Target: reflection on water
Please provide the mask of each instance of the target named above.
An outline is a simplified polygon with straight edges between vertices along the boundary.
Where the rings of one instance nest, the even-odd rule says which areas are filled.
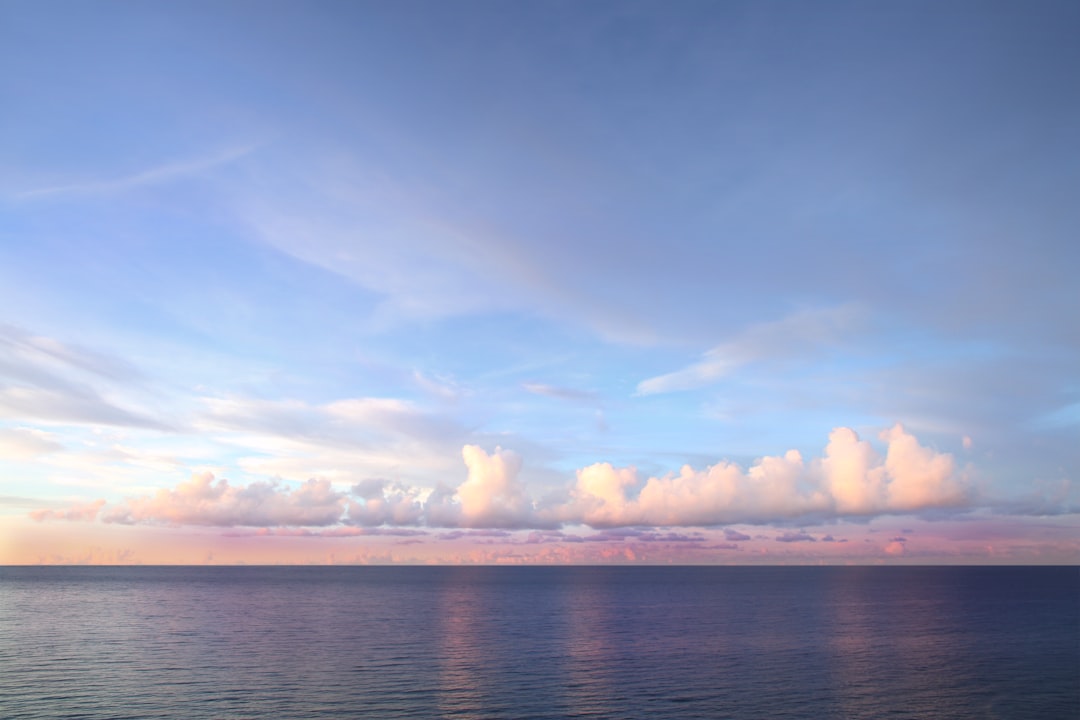
[[[615,590],[610,584],[593,582],[583,571],[569,573],[559,599],[563,625],[561,629],[564,641],[563,657],[565,678],[559,689],[563,692],[567,705],[580,715],[606,717],[611,715],[616,691],[609,668],[620,662],[613,642],[617,631],[617,620],[612,613],[617,604],[612,594]]]
[[[436,616],[438,620],[438,708],[442,713],[468,719],[481,718],[486,704],[484,688],[498,671],[496,658],[485,655],[492,646],[484,641],[491,632],[485,624],[491,618],[482,605],[483,595],[468,567],[451,574],[437,589]]]
[[[828,660],[835,700],[841,715],[863,717],[882,712],[896,698],[902,698],[907,711],[926,717],[946,715],[961,716],[966,712],[990,718],[985,709],[971,704],[982,699],[967,694],[965,689],[971,686],[969,640],[955,620],[961,610],[949,584],[940,585],[933,573],[922,573],[918,584],[896,584],[886,587],[876,580],[873,568],[855,568],[827,574],[824,607],[831,613],[826,625]]]
[[[156,718],[324,717],[573,718],[946,718],[1074,718],[1080,703],[1080,575],[1075,568],[0,568],[0,691],[4,717]]]

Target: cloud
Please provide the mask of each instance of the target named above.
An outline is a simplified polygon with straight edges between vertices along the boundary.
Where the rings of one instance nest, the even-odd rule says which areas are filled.
[[[8,417],[20,420],[33,419],[48,422],[86,424],[96,424],[166,430],[171,429],[169,425],[143,414],[124,409],[108,401],[89,388],[66,391],[42,388],[8,387],[0,389],[0,417]]]
[[[228,396],[201,398],[204,411],[196,415],[193,425],[208,436],[238,449],[237,465],[250,475],[278,477],[300,482],[316,476],[351,485],[363,478],[392,478],[429,491],[461,467],[454,459],[464,443],[477,436],[455,419],[451,411],[434,409],[407,400],[383,397],[355,397],[322,404],[293,399],[279,400]]]
[[[710,384],[730,374],[742,366],[757,362],[803,358],[839,343],[861,329],[864,312],[856,305],[844,305],[834,308],[799,311],[780,320],[752,326],[728,341],[708,351],[701,361],[680,370],[647,379],[637,385],[637,395],[647,395],[693,389]]]
[[[48,520],[82,521],[86,522],[94,520],[105,503],[105,499],[99,499],[92,502],[73,506],[66,510],[35,510],[30,513],[30,517],[37,522]]]
[[[366,528],[346,526],[323,529],[316,529],[288,527],[284,528],[260,528],[256,530],[241,530],[222,533],[224,537],[283,537],[328,538],[370,537],[380,536],[413,538],[428,536],[429,532],[425,530],[400,528]]]
[[[63,449],[63,445],[55,441],[53,434],[39,430],[27,428],[12,428],[8,429],[0,429],[0,459],[28,460],[42,455],[59,451]]]
[[[367,480],[353,485],[354,500],[334,489],[328,479],[311,479],[294,490],[274,482],[257,482],[238,487],[209,473],[199,473],[172,489],[161,489],[154,495],[129,498],[102,511],[103,522],[126,524],[157,524],[229,527],[349,526],[366,528],[424,526],[484,529],[497,528],[543,527],[546,522],[533,516],[533,504],[518,476],[522,461],[516,453],[498,448],[490,455],[477,446],[466,445],[461,451],[468,477],[455,489],[440,488],[433,491],[408,487],[398,482]],[[86,510],[68,511],[38,510],[32,515],[38,520],[72,519]]]
[[[223,151],[190,160],[168,163],[127,175],[108,179],[99,179],[42,187],[17,193],[15,197],[20,200],[34,200],[51,197],[69,195],[103,194],[125,191],[145,186],[160,184],[180,178],[199,174],[215,167],[233,162],[257,149],[255,144],[227,149]]]
[[[788,543],[801,542],[817,542],[817,538],[804,532],[795,532],[787,531],[773,539],[778,542]]]
[[[0,324],[0,416],[19,420],[36,419],[50,422],[123,426],[163,430],[170,428],[168,424],[143,413],[125,408],[109,395],[116,396],[143,382],[144,378],[136,368],[121,360],[74,344],[67,344],[51,338],[34,334],[13,325]]]
[[[443,533],[438,536],[440,540],[455,540],[463,538],[507,538],[512,537],[512,531],[496,529],[495,530],[487,529],[474,529],[472,530],[455,530]]]
[[[574,402],[595,402],[597,396],[595,392],[581,390],[577,389],[532,382],[526,382],[521,385],[525,390],[533,394]]]
[[[408,487],[398,482],[389,482],[378,480],[366,480],[353,486],[353,492],[361,501],[349,501],[348,520],[350,524],[374,527],[383,525],[400,526],[418,525],[422,523],[424,510],[423,499],[427,495],[424,491]]]
[[[559,511],[562,519],[567,522],[580,521],[595,527],[612,527],[637,525],[660,526],[704,526],[735,522],[759,522],[792,517],[829,510],[828,497],[819,490],[800,492],[800,482],[807,470],[798,452],[791,451],[784,456],[763,458],[745,472],[735,463],[722,462],[699,471],[685,465],[678,474],[649,478],[642,483],[635,468],[615,468],[608,464],[597,464],[578,471],[578,481],[571,493],[571,501]],[[628,492],[639,487],[636,497]]]
[[[212,473],[200,473],[173,489],[162,489],[152,496],[132,498],[110,508],[101,516],[108,523],[137,524],[201,525],[222,527],[245,526],[330,526],[340,523],[346,505],[345,493],[334,491],[329,481],[312,479],[293,491],[271,482],[256,482],[244,487],[230,485],[227,479],[216,479]]]
[[[569,243],[551,243],[552,232],[565,233],[563,223],[544,232],[533,222],[522,222],[523,213],[497,203],[479,210],[476,196],[463,188],[474,169],[461,168],[452,182],[419,182],[400,166],[379,167],[376,158],[348,156],[335,149],[333,161],[323,162],[308,156],[298,161],[282,158],[291,172],[265,172],[233,191],[235,208],[251,227],[253,236],[293,258],[340,275],[381,297],[371,324],[377,328],[397,327],[400,323],[465,315],[523,311],[591,327],[610,339],[634,342],[654,340],[653,324],[627,302],[641,303],[638,292],[589,281],[595,272],[609,271],[611,259],[605,242],[584,233]],[[566,199],[576,203],[577,195],[568,193]],[[545,187],[545,196],[556,190]]]
[[[451,378],[442,376],[430,377],[418,370],[414,370],[412,376],[413,380],[417,385],[428,393],[447,401],[457,401],[462,396],[463,392],[456,381]]]
[[[518,478],[522,463],[521,457],[514,452],[498,448],[490,455],[476,445],[466,445],[461,452],[468,471],[468,478],[456,490],[453,502],[446,502],[429,508],[429,519],[439,524],[473,528],[522,527],[535,526],[533,507],[524,484]]]
[[[408,401],[395,398],[373,397],[347,398],[324,404],[313,404],[298,400],[267,400],[239,397],[206,397],[201,400],[206,410],[197,423],[205,429],[262,433],[299,440],[330,447],[357,447],[390,437],[434,439],[459,430]]]
[[[562,522],[580,522],[596,527],[636,526],[704,526],[731,523],[765,523],[807,516],[848,516],[916,512],[939,508],[963,507],[970,498],[964,475],[957,471],[952,456],[922,446],[899,425],[879,435],[888,444],[885,459],[848,427],[833,430],[823,459],[805,462],[800,453],[793,450],[784,455],[763,457],[746,470],[731,462],[722,462],[699,471],[685,465],[678,474],[640,479],[635,468],[616,468],[604,462],[580,469],[568,502],[554,512]]]
[[[641,479],[636,470],[599,463],[577,470],[575,484],[543,504],[534,501],[521,477],[522,457],[498,446],[491,454],[474,445],[465,445],[460,453],[468,474],[457,487],[418,488],[396,481],[369,479],[353,484],[351,494],[334,489],[328,479],[311,479],[294,490],[272,482],[256,482],[241,488],[206,473],[152,496],[130,498],[101,512],[105,522],[245,526],[441,527],[489,531],[493,529],[554,529],[564,526],[589,526],[603,532],[581,540],[614,540],[631,537],[650,541],[680,542],[697,539],[691,535],[664,534],[648,528],[707,527],[735,523],[764,524],[797,520],[908,513],[963,507],[970,499],[965,476],[956,470],[952,457],[921,445],[898,424],[878,436],[887,446],[884,458],[850,428],[834,429],[823,458],[807,461],[796,451],[761,458],[747,469],[726,461],[698,470],[686,465],[676,474]],[[724,538],[730,542],[750,540],[748,535],[726,528]],[[788,532],[776,539],[782,542],[811,539]]]

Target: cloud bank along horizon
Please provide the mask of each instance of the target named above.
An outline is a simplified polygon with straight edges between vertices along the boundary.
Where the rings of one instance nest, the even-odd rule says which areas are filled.
[[[893,8],[827,3],[810,10],[743,3],[502,6],[483,3],[235,4],[225,6],[64,8],[20,2],[3,7],[0,98],[12,110],[5,122],[0,201],[0,562],[1076,562],[1080,557],[1075,476],[1080,465],[1080,298],[1075,289],[1080,218],[1068,190],[1078,182],[1080,102],[1070,88],[1080,11],[1061,2],[914,4]]]

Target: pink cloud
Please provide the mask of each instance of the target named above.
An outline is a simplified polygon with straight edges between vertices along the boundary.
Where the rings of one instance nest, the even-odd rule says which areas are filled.
[[[81,505],[76,505],[66,510],[59,510],[43,509],[30,512],[30,517],[39,523],[46,520],[93,521],[97,517],[99,512],[106,502],[103,498]]]
[[[664,527],[713,525],[728,523],[764,523],[810,515],[835,516],[917,512],[930,509],[962,506],[969,499],[964,478],[956,469],[952,456],[921,446],[915,438],[898,425],[880,435],[888,449],[884,458],[852,429],[842,427],[833,431],[823,459],[806,462],[798,451],[761,458],[747,470],[725,461],[698,471],[686,465],[676,474],[640,480],[635,468],[616,468],[603,462],[580,470],[569,501],[553,513],[562,522],[604,527],[643,525]],[[631,492],[640,486],[636,498]]]
[[[312,479],[293,489],[272,481],[235,486],[206,472],[151,496],[135,497],[103,509],[103,504],[62,512],[39,510],[34,519],[92,519],[98,515],[106,523],[268,527],[424,527],[470,529],[549,529],[586,526],[601,530],[600,538],[630,537],[628,528],[656,528],[700,527],[730,524],[763,524],[842,517],[916,513],[937,509],[963,507],[971,500],[965,473],[958,471],[952,456],[923,446],[899,424],[879,435],[887,447],[884,456],[849,427],[833,430],[822,458],[806,460],[798,451],[760,458],[747,469],[726,460],[700,470],[685,466],[677,473],[643,479],[635,468],[599,463],[577,470],[575,483],[561,496],[542,504],[534,501],[521,477],[522,457],[500,447],[489,453],[471,444],[461,449],[467,477],[456,487],[417,488],[398,482],[370,480],[353,485],[351,494],[334,488],[328,479]],[[739,531],[727,530],[724,538],[730,542],[750,539]],[[562,542],[593,541],[597,536],[561,537]],[[657,535],[653,540],[683,541],[677,535]]]
[[[125,524],[152,523],[218,526],[328,526],[340,523],[346,502],[344,493],[335,491],[328,480],[313,479],[294,490],[283,489],[275,483],[257,482],[244,487],[230,485],[227,479],[215,479],[213,473],[201,473],[172,489],[161,489],[154,495],[129,499],[108,509],[101,517],[105,522]]]
[[[475,445],[466,445],[462,450],[462,457],[468,471],[467,479],[452,493],[435,491],[427,500],[425,507],[427,524],[438,527],[485,528],[518,528],[541,527],[551,524],[536,514],[534,505],[523,482],[518,478],[522,465],[522,459],[517,453],[497,447],[490,455]]]

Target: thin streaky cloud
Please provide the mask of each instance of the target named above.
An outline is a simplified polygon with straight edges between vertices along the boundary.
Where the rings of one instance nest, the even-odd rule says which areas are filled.
[[[597,400],[597,395],[595,392],[565,387],[533,382],[526,382],[521,385],[525,390],[532,394],[554,398],[574,402],[588,402]]]
[[[728,341],[717,346],[705,353],[702,360],[679,370],[643,380],[637,386],[637,395],[648,395],[700,388],[726,377],[741,367],[756,362],[772,360],[787,360],[816,354],[834,344],[838,344],[860,330],[865,311],[857,305],[850,304],[832,308],[801,310],[779,320],[751,326]]]
[[[198,157],[193,159],[168,163],[128,175],[107,179],[98,179],[37,188],[20,192],[15,195],[15,200],[30,201],[46,198],[69,195],[82,195],[115,193],[167,182],[180,178],[196,175],[217,167],[231,163],[251,153],[258,148],[260,144],[250,144],[228,149],[214,154]]]

